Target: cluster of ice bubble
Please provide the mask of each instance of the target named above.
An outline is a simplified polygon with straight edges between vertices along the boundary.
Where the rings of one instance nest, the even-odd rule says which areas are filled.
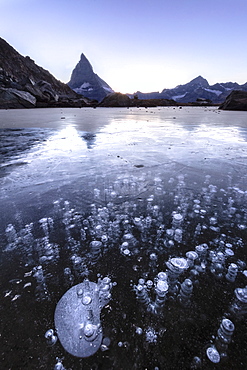
[[[220,362],[220,361],[225,359],[227,357],[227,353],[228,345],[230,344],[232,335],[234,331],[235,327],[232,321],[224,317],[217,332],[217,337],[216,335],[215,343],[207,347],[206,352],[207,357],[211,362],[215,364]]]
[[[176,257],[170,258],[165,264],[168,269],[164,272],[159,272],[152,282],[149,278],[146,282],[144,278],[139,279],[138,284],[134,286],[137,299],[148,309],[146,310],[155,314],[162,312],[161,309],[165,302],[167,294],[171,297],[175,298],[185,307],[189,306],[191,297],[193,292],[193,284],[197,285],[200,273],[205,273],[208,271],[218,279],[220,278],[224,278],[229,282],[235,282],[238,271],[238,265],[234,263],[230,264],[227,270],[224,268],[225,258],[222,252],[219,252],[221,264],[217,258],[217,272],[215,266],[215,259],[210,259],[210,252],[206,261],[206,254],[204,253],[208,248],[207,244],[196,246],[197,253],[196,251],[188,251],[186,254],[186,258],[182,257]],[[230,310],[239,316],[247,313],[247,304],[246,299],[247,285],[246,287],[235,289],[235,301]],[[150,300],[150,293],[153,286],[156,293],[155,301]],[[186,270],[188,278],[187,276],[181,283],[179,280],[180,275],[182,276]],[[224,274],[221,272],[225,270]]]
[[[81,281],[97,268],[101,260],[113,251],[128,266],[132,263],[133,270],[139,273],[139,280],[135,287],[136,296],[148,313],[160,315],[171,298],[185,309],[193,302],[193,292],[197,289],[202,276],[209,275],[214,282],[222,281],[232,287],[232,300],[229,304],[229,313],[232,319],[241,319],[247,314],[247,288],[246,281],[247,273],[244,252],[247,223],[247,190],[242,190],[239,185],[234,186],[229,182],[225,188],[212,184],[210,176],[206,176],[200,187],[194,190],[183,175],[164,180],[161,175],[151,180],[144,172],[141,177],[120,177],[114,182],[106,186],[104,182],[91,190],[92,202],[87,210],[80,211],[73,207],[69,201],[61,199],[55,201],[52,216],[40,219],[38,223],[28,224],[17,233],[15,226],[11,224],[6,227],[6,252],[19,251],[21,257],[31,269],[36,286],[37,294],[41,300],[49,297],[48,284],[52,266],[58,265],[62,260],[64,284],[69,288],[77,281]],[[140,265],[143,261],[143,272]]]
[[[154,329],[155,328],[150,327],[146,330],[145,334],[147,342],[152,343],[156,343],[157,339],[157,334]]]
[[[144,305],[146,306],[147,310],[148,311],[154,313],[159,313],[161,310],[165,302],[168,291],[167,275],[163,272],[160,272],[155,280],[155,289],[156,297],[154,301],[151,300],[149,292],[153,288],[153,284],[154,285],[152,280],[147,280],[145,283],[145,280],[141,278],[136,286],[134,287],[136,294],[137,299]]]
[[[146,308],[147,312],[157,315],[162,314],[162,309],[168,296],[175,298],[184,308],[188,308],[191,302],[190,299],[193,292],[193,283],[192,279],[187,278],[180,284],[178,280],[179,276],[186,270],[193,267],[190,257],[192,252],[186,253],[187,259],[183,258],[171,258],[167,263],[168,268],[166,272],[159,272],[154,281],[148,280],[146,281],[142,278],[139,279],[138,284],[134,286],[137,300]],[[231,341],[231,338],[235,328],[234,324],[229,318],[223,317],[215,342],[215,343],[208,345],[206,349],[206,355],[209,361],[213,363],[218,363],[227,357],[227,348]],[[243,288],[236,288],[234,291],[234,298],[228,309],[228,313],[225,314],[235,320],[243,319],[247,312],[247,285]],[[157,341],[157,334],[154,328],[149,328],[146,332],[146,341],[153,343]],[[202,363],[200,358],[196,357],[192,363],[191,368],[194,369],[201,368]],[[155,300],[153,302],[150,297],[151,290],[153,286],[156,294]],[[234,279],[229,279],[229,268],[225,278],[230,282],[235,281],[235,275]],[[139,327],[135,330],[137,334],[142,334],[143,329]]]

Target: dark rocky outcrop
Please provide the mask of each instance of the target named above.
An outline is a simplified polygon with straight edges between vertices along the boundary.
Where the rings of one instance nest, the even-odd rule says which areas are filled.
[[[36,98],[28,92],[15,89],[11,88],[0,88],[0,108],[7,108],[5,109],[12,108],[34,108],[36,105]]]
[[[131,106],[131,99],[127,95],[119,93],[111,93],[103,99],[99,106],[104,107],[127,107]]]
[[[246,111],[247,111],[247,91],[234,90],[229,94],[224,103],[219,106],[219,109],[226,110]]]
[[[179,104],[174,101],[175,100],[159,99],[140,99],[136,96],[132,99],[127,95],[119,93],[112,93],[105,97],[101,103],[100,102],[99,106],[104,107],[146,107],[167,106],[176,106]]]
[[[39,66],[29,57],[25,57],[21,55],[11,46],[4,40],[0,37],[0,108],[23,108],[42,107],[65,106],[86,106],[89,104],[89,100],[77,94],[65,84],[59,81],[46,70]]]
[[[226,83],[218,83],[213,85],[209,85],[208,81],[201,76],[197,77],[188,83],[183,85],[178,85],[177,87],[170,89],[164,89],[161,93],[157,92],[145,93],[138,92],[132,95],[128,94],[128,96],[132,97],[135,95],[137,95],[139,99],[172,99],[180,103],[192,103],[198,101],[198,99],[205,100],[210,100],[214,104],[219,104],[224,101],[231,91],[238,89],[239,90],[247,91],[247,83],[242,85],[235,83],[230,82]]]
[[[100,102],[109,94],[114,92],[109,85],[104,81],[96,74],[94,72],[92,67],[90,63],[83,53],[80,59],[80,60],[74,69],[72,73],[70,81],[68,82],[68,86],[73,89],[76,93],[81,94],[86,97],[93,100],[98,100],[96,101]]]

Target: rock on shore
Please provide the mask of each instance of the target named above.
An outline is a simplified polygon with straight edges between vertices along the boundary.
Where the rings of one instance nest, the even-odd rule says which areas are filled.
[[[246,91],[234,90],[228,96],[224,102],[224,103],[219,106],[219,109],[226,110],[246,111],[247,111],[247,93]]]

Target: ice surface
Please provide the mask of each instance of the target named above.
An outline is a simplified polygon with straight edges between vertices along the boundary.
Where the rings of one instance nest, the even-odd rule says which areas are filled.
[[[246,316],[246,242],[247,202],[246,173],[247,137],[245,112],[220,112],[213,108],[184,108],[120,109],[65,109],[25,111],[0,111],[2,125],[1,138],[1,175],[0,216],[1,246],[0,257],[1,316],[4,323],[1,338],[2,363],[4,368],[18,368],[21,358],[29,368],[49,368],[62,361],[64,368],[81,368],[80,360],[67,354],[58,343],[49,349],[45,337],[46,331],[51,328],[55,331],[53,313],[58,301],[68,289],[79,284],[86,278],[96,282],[99,276],[113,277],[117,284],[110,302],[102,310],[102,328],[110,342],[100,342],[101,351],[84,360],[83,365],[88,368],[99,366],[103,368],[189,368],[194,358],[200,358],[204,366],[206,345],[215,334],[223,313],[235,323],[234,342],[229,344],[226,358],[228,368],[236,368],[239,361],[246,363],[244,347],[246,336],[242,323]],[[109,298],[109,281],[102,282],[102,297]],[[87,295],[81,298],[86,305],[91,301]],[[135,283],[141,293],[136,300]],[[193,290],[185,283],[186,279],[192,282]],[[91,328],[87,327],[86,333],[90,336]]]

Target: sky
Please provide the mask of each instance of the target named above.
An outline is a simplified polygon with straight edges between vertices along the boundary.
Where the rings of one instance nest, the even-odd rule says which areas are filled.
[[[81,52],[87,57],[96,73],[111,86],[114,91],[124,93],[161,91],[165,88],[171,88],[188,82],[199,75],[203,76],[211,85],[218,82],[237,82],[241,84],[247,82],[247,49],[246,45],[247,25],[247,0],[91,0],[0,0],[0,35],[22,55],[29,55],[39,65],[48,70],[57,78],[65,83],[69,81],[72,71],[80,59]]]

